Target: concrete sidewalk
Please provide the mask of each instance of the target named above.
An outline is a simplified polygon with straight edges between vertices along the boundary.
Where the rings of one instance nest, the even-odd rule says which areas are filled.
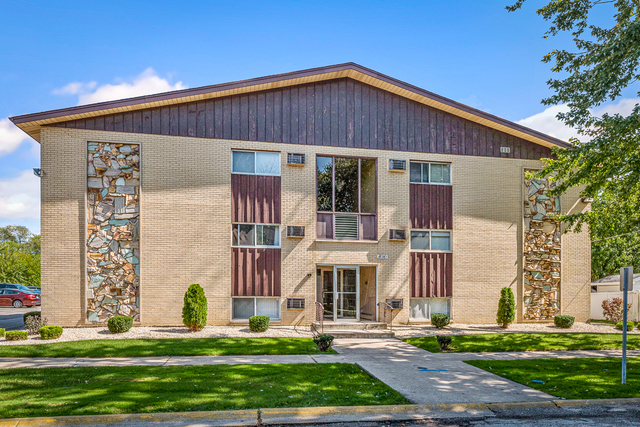
[[[576,351],[483,353],[431,353],[396,339],[336,339],[333,347],[340,354],[253,356],[208,356],[172,357],[91,358],[0,358],[0,368],[78,367],[103,366],[168,366],[234,364],[283,364],[306,363],[355,363],[371,375],[390,386],[415,404],[491,403],[502,402],[545,401],[553,400],[553,396],[511,381],[464,363],[465,360],[509,360],[543,358],[611,357],[620,356],[620,350],[598,350]],[[628,356],[640,356],[640,350],[628,351]]]

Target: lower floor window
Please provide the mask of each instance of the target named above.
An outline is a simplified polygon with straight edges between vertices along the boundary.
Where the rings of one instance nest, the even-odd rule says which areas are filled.
[[[280,298],[266,297],[234,297],[232,300],[232,318],[235,320],[244,320],[256,315],[268,316],[273,320],[280,320]]]
[[[426,319],[430,319],[432,314],[440,313],[450,315],[450,298],[411,298],[410,303],[410,318],[418,320]]]

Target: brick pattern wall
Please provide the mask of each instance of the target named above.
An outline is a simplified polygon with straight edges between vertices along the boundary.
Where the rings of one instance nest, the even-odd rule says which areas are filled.
[[[541,167],[540,161],[408,152],[340,147],[327,147],[122,133],[60,128],[44,128],[42,136],[42,167],[47,173],[42,180],[42,252],[43,312],[52,324],[67,326],[84,324],[84,254],[86,174],[84,167],[87,141],[103,141],[140,143],[142,156],[141,215],[145,219],[140,230],[141,248],[141,323],[147,325],[180,325],[183,294],[191,283],[201,283],[209,300],[209,324],[229,324],[231,316],[230,224],[231,220],[231,149],[281,150],[282,237],[281,266],[282,324],[306,324],[314,319],[315,267],[319,264],[347,264],[377,266],[379,302],[389,298],[405,298],[405,309],[396,314],[395,322],[408,322],[409,278],[409,242],[389,242],[388,229],[409,227],[409,173],[391,173],[387,169],[390,159],[452,162],[453,204],[452,250],[454,260],[452,314],[454,321],[464,323],[494,322],[501,287],[513,285],[518,300],[522,300],[522,236],[523,232],[521,180],[523,169]],[[315,154],[327,154],[378,157],[378,243],[317,242],[316,235]],[[587,320],[589,312],[590,248],[588,233],[563,237],[563,289],[561,298],[563,313],[576,315],[577,320]],[[304,167],[287,167],[285,154],[290,151],[306,153],[307,163]],[[286,311],[286,297],[305,297],[307,302],[305,311]],[[305,225],[305,239],[285,238],[286,225]],[[563,197],[563,208],[584,209],[585,205],[577,202],[577,191]],[[388,259],[377,259],[378,254],[388,254]]]

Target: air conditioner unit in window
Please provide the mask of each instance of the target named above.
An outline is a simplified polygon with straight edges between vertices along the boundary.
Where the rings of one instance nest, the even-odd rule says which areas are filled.
[[[358,240],[359,235],[358,231],[359,225],[359,217],[355,215],[335,214],[335,239]]]
[[[286,236],[292,238],[304,238],[305,234],[305,226],[287,226],[286,231],[287,232]]]
[[[401,172],[406,170],[406,160],[394,159],[390,159],[389,164],[389,171],[392,171]]]
[[[394,310],[396,309],[401,310],[399,309],[403,309],[403,299],[386,299],[386,303],[390,305]]]
[[[287,309],[292,310],[300,310],[305,309],[305,298],[287,298]]]
[[[297,153],[288,153],[287,158],[287,164],[293,166],[304,166],[305,162],[305,154]]]
[[[406,230],[402,229],[390,229],[389,232],[389,240],[392,241],[406,241]]]

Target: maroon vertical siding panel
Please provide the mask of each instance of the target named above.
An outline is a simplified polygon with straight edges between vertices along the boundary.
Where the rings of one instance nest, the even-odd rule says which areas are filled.
[[[256,94],[250,94],[248,100],[248,140],[253,141],[258,140],[258,102]]]
[[[411,252],[410,257],[410,290],[412,298],[446,298],[451,297],[453,292],[452,253],[418,252]]]
[[[273,91],[268,91],[265,96],[265,137],[264,141],[269,142],[274,142],[274,95]]]
[[[281,292],[281,250],[277,248],[241,248],[233,247],[231,256],[232,262],[231,268],[232,276],[231,282],[232,284],[232,296],[280,296]]]
[[[414,184],[410,184],[410,223],[412,228],[419,229],[452,229],[452,186],[444,185]]]
[[[232,222],[279,224],[281,219],[281,177],[277,176],[245,175],[237,174],[231,174],[231,188]]]

